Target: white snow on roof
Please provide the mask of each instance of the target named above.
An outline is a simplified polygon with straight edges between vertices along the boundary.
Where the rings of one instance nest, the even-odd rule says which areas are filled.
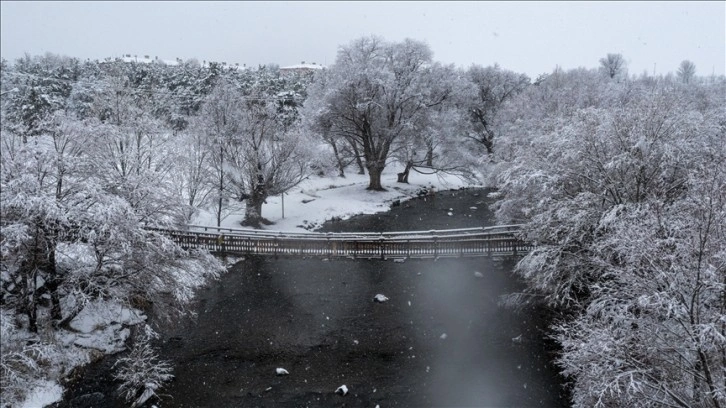
[[[169,66],[174,66],[178,65],[184,61],[176,60],[165,60],[152,58],[148,58],[136,56],[130,57],[124,56],[119,59],[125,62],[146,63],[162,63]],[[246,70],[251,68],[241,65],[234,63],[236,64],[226,64],[225,67],[230,68],[234,68],[240,70]],[[202,67],[207,67],[210,65],[210,61],[204,61],[200,63]]]
[[[296,64],[298,65],[293,65],[282,67],[280,67],[281,70],[304,69],[321,69],[325,68],[321,65],[315,64]]]
[[[120,59],[125,62],[149,63],[162,63],[166,65],[177,65],[180,63],[175,60],[163,60],[151,58],[139,57],[127,57],[125,56]]]

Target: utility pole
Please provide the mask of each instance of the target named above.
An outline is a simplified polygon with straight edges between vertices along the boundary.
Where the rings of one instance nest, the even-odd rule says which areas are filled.
[[[284,213],[284,197],[285,193],[284,192],[281,194],[282,208],[282,219],[284,219],[285,218]]]

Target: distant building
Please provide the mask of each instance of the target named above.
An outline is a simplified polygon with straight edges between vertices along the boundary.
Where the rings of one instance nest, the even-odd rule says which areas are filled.
[[[293,65],[279,68],[280,73],[282,76],[289,75],[293,74],[314,73],[325,68],[324,66],[314,63],[306,63],[302,60],[301,64]]]

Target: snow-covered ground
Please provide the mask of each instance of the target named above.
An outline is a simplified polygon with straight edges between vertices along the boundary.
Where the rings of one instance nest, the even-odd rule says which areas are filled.
[[[99,300],[89,303],[70,323],[71,330],[60,329],[52,334],[53,339],[46,339],[37,346],[46,361],[43,376],[28,385],[24,401],[15,406],[26,408],[40,408],[61,400],[64,391],[57,381],[75,368],[86,364],[104,354],[112,354],[124,350],[126,341],[130,333],[129,326],[143,323],[146,318],[140,311],[126,308],[116,302]],[[3,334],[13,336],[24,336],[31,340],[26,330],[19,331],[11,330]],[[6,352],[13,352],[17,350],[2,350]],[[5,407],[4,402],[0,402],[0,406]],[[44,315],[47,310],[40,310]]]
[[[312,176],[284,195],[284,219],[283,215],[283,198],[279,196],[269,197],[262,208],[262,216],[275,223],[265,228],[269,230],[304,232],[320,226],[325,221],[335,217],[345,219],[358,214],[371,214],[388,210],[392,202],[416,197],[416,193],[422,189],[433,187],[435,191],[440,191],[465,187],[484,186],[477,184],[472,184],[455,176],[447,175],[425,175],[411,171],[408,184],[396,182],[397,174],[401,169],[396,166],[389,166],[383,173],[382,184],[388,191],[383,192],[366,190],[369,180],[368,176],[348,173],[345,178]],[[240,223],[244,217],[244,207],[238,211],[232,213],[222,220],[221,227],[230,228],[241,228]],[[192,223],[197,225],[216,226],[215,215],[207,211],[200,211]]]

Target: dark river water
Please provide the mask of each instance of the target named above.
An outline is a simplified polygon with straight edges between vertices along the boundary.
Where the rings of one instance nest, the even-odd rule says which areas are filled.
[[[161,356],[173,361],[175,378],[162,392],[166,395],[155,404],[159,407],[446,407],[567,407],[567,396],[552,361],[552,345],[544,336],[545,312],[529,308],[518,312],[498,306],[501,295],[521,289],[511,274],[513,261],[497,261],[481,258],[393,261],[365,260],[282,259],[251,257],[233,266],[219,281],[198,293],[197,317],[164,329]],[[464,190],[438,193],[434,200],[415,199],[384,214],[364,216],[326,225],[324,230],[375,231],[450,228],[489,225],[491,220],[484,191]],[[98,382],[105,370],[102,363],[89,369],[84,380],[73,387],[62,406],[123,406]],[[343,384],[349,390],[345,396],[334,393]],[[381,304],[373,300],[378,293],[389,299]],[[276,376],[276,368],[285,368],[290,375]]]

